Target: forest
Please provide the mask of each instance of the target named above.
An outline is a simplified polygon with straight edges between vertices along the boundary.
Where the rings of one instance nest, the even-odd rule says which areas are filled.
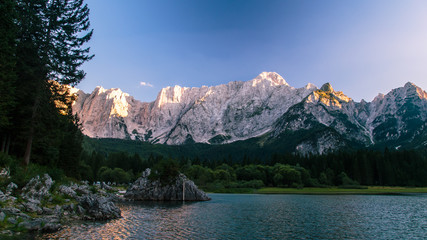
[[[211,191],[234,192],[250,188],[275,187],[291,187],[295,188],[312,187],[322,187],[339,186],[345,188],[361,188],[365,186],[408,186],[412,187],[427,186],[427,158],[424,150],[398,150],[391,151],[387,148],[383,151],[373,150],[342,151],[319,155],[301,155],[293,153],[281,154],[270,154],[263,158],[257,157],[251,157],[241,152],[241,157],[225,157],[219,159],[199,156],[189,157],[179,154],[186,151],[177,151],[176,145],[171,147],[176,151],[176,155],[171,155],[171,151],[166,151],[169,156],[152,153],[147,157],[142,157],[137,153],[129,154],[125,152],[98,152],[94,151],[90,154],[83,150],[81,161],[81,175],[88,177],[92,181],[121,182],[125,183],[136,178],[147,168],[161,169],[172,168],[185,174],[203,189]],[[152,148],[167,147],[163,145],[153,145]]]

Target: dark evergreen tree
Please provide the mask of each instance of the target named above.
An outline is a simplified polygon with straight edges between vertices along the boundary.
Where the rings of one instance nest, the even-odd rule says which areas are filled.
[[[3,0],[0,6],[0,132],[1,142],[0,151],[8,153],[11,139],[10,133],[12,126],[11,117],[12,119],[12,110],[15,105],[15,88],[16,74],[15,70],[16,60],[16,31],[17,29],[15,23],[16,18],[15,3],[13,0]]]
[[[92,30],[89,30],[89,10],[82,0],[17,0],[18,25],[17,44],[17,70],[19,81],[17,85],[17,99],[19,106],[15,114],[17,125],[15,130],[17,137],[16,145],[17,149],[24,148],[24,162],[27,166],[30,160],[31,152],[34,142],[44,142],[33,138],[42,137],[42,133],[50,123],[52,128],[58,127],[62,129],[65,125],[52,124],[52,120],[59,116],[52,117],[52,114],[57,115],[62,113],[59,111],[50,112],[45,110],[51,108],[48,104],[58,104],[58,100],[64,99],[57,95],[68,95],[66,91],[52,92],[52,85],[49,81],[54,80],[61,84],[67,84],[74,85],[78,83],[84,78],[85,74],[79,67],[86,61],[90,60],[94,56],[89,54],[89,49],[83,46],[92,37]],[[77,134],[74,128],[66,140],[63,135],[57,137],[58,142],[64,140],[68,142],[76,140],[81,142],[81,138]],[[62,122],[76,125],[75,118],[69,116]],[[55,146],[49,146],[53,151]],[[70,116],[71,111],[65,113]],[[77,142],[74,149],[78,149]],[[51,100],[56,98],[56,102]]]

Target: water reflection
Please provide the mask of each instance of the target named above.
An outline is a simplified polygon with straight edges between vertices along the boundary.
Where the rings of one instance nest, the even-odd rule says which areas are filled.
[[[185,203],[178,202],[168,203],[149,202],[120,204],[123,218],[105,222],[83,222],[75,223],[54,234],[39,235],[38,239],[53,238],[78,239],[255,239],[281,239],[285,238],[334,239],[381,239],[408,238],[422,238],[427,236],[427,200],[426,195],[409,196],[307,196],[301,195],[239,195],[211,194],[212,201],[205,202]]]

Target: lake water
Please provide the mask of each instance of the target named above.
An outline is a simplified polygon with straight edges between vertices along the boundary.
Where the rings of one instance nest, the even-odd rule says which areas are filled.
[[[209,194],[211,201],[190,203],[133,203],[119,204],[123,218],[105,222],[85,222],[75,223],[55,233],[37,236],[41,239],[50,238],[83,239],[395,239],[402,238],[406,239],[427,238],[427,195],[382,196],[360,195],[263,195],[218,194]]]

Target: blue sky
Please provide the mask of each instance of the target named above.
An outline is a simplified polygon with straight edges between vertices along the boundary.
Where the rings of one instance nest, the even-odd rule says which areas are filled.
[[[267,0],[216,1],[202,0],[113,0],[87,0],[91,13],[91,26],[95,32],[89,45],[96,58],[82,66],[88,75],[77,87],[89,93],[97,86],[108,88],[119,88],[141,101],[154,101],[162,87],[177,85],[188,87],[212,86],[235,81],[248,81],[264,71],[278,72],[292,87],[302,87],[310,82],[319,87],[329,81],[335,89],[343,92],[357,101],[364,99],[370,101],[379,93],[385,93],[410,81],[427,91],[427,1],[421,0],[359,0],[355,1],[345,0],[279,0],[275,1]]]

